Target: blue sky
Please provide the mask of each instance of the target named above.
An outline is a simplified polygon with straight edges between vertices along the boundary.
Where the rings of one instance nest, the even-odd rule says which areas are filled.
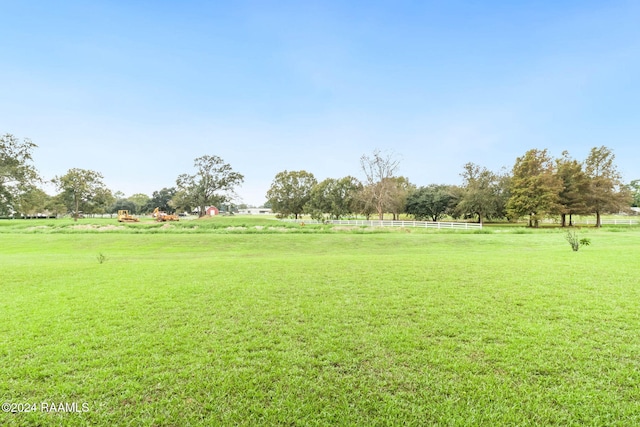
[[[274,176],[282,170],[308,170],[320,180],[329,177],[360,176],[359,157],[376,149],[391,150],[402,160],[399,172],[417,185],[436,183],[459,184],[463,164],[473,162],[495,171],[512,167],[516,158],[532,148],[548,148],[555,157],[565,150],[582,161],[592,147],[605,145],[613,150],[624,181],[639,179],[640,89],[640,3],[633,1],[213,1],[0,1],[0,53],[0,132],[31,138],[37,145],[35,165],[47,180],[74,167],[98,170],[109,187],[129,195],[174,186],[177,175],[193,172],[193,159],[206,154],[219,155],[246,178],[238,192],[245,203],[260,205]]]

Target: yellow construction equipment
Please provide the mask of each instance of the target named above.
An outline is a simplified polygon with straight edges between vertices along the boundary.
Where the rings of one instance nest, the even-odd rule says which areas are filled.
[[[118,210],[118,222],[139,222],[139,219],[130,215],[128,210]]]
[[[179,221],[179,219],[178,215],[166,214],[168,213],[159,210],[159,208],[155,208],[155,209],[152,214],[152,218],[153,216],[158,222],[173,221]]]

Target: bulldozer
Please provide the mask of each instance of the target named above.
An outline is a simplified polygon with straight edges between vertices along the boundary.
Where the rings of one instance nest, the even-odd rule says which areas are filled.
[[[118,210],[118,214],[117,219],[118,217],[118,222],[139,222],[139,219],[130,215],[128,210]]]
[[[152,214],[152,218],[153,216],[158,222],[173,221],[179,221],[179,219],[178,215],[166,214],[168,213],[159,210],[159,208],[155,208],[155,209]]]

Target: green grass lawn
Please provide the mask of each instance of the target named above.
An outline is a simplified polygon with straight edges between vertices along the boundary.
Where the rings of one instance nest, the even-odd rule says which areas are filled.
[[[148,222],[115,230],[71,229],[72,222],[0,222],[0,394],[2,402],[37,405],[37,413],[0,413],[0,425],[156,425],[161,426],[210,425],[613,425],[640,425],[640,229],[633,227],[580,230],[592,244],[573,253],[561,230],[492,229],[481,233],[404,230],[369,232],[334,231],[321,227],[269,229],[269,224],[246,223],[244,229],[232,221],[215,225],[194,221],[167,230]],[[43,413],[41,403],[86,403],[87,413]],[[116,221],[87,221],[103,227]]]

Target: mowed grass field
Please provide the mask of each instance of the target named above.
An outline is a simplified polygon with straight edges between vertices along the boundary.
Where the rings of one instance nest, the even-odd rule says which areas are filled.
[[[560,425],[640,425],[640,228],[627,226],[580,231],[592,244],[573,253],[561,230],[485,229],[484,233],[401,230],[375,232],[310,228],[275,231],[220,228],[218,232],[143,231],[151,225],[122,230],[50,232],[60,222],[47,221],[37,228],[18,226],[0,232],[0,392],[2,403],[37,405],[35,412],[0,413],[0,425],[153,425],[157,426],[216,425]],[[43,412],[43,404],[76,403],[77,412]]]

